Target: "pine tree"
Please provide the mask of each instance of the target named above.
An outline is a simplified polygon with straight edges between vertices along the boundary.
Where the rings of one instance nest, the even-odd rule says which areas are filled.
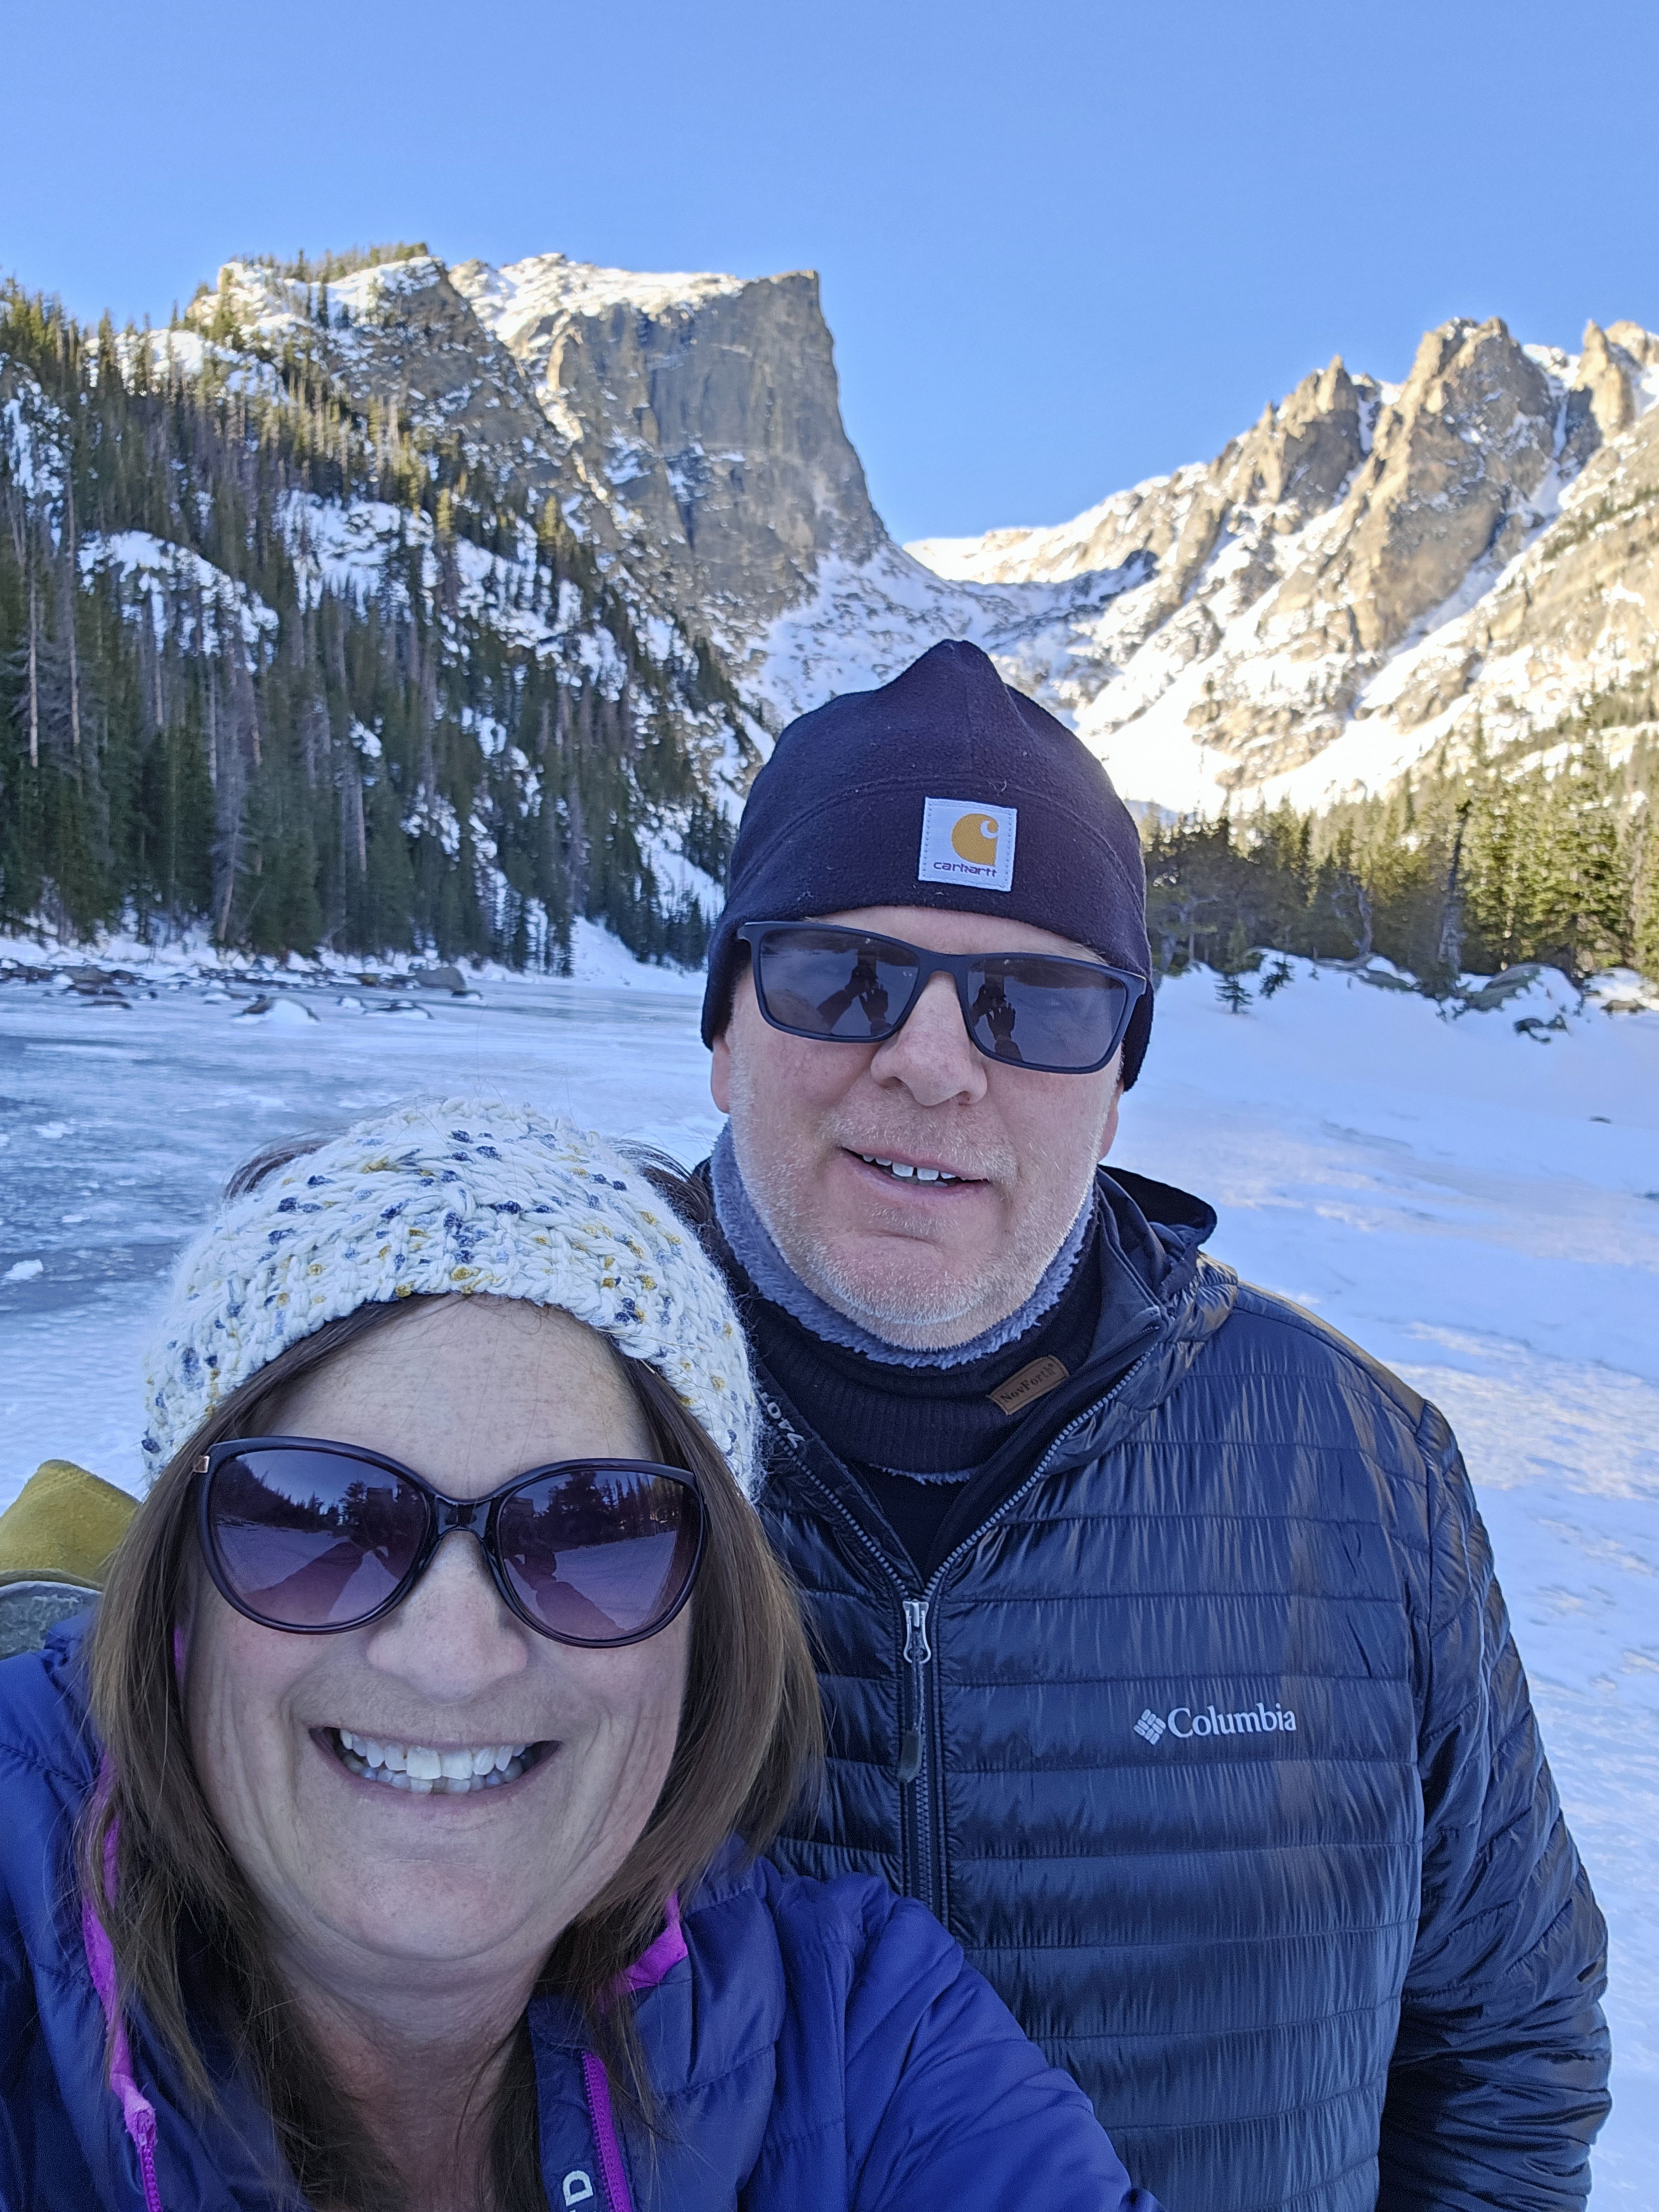
[[[1659,985],[1659,806],[1650,794],[1640,811],[1633,837],[1631,961],[1654,984]]]

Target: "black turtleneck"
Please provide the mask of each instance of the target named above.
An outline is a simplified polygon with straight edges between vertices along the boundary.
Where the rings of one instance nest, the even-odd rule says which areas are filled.
[[[1073,1273],[1059,1298],[1022,1337],[981,1359],[945,1368],[896,1365],[823,1340],[757,1291],[720,1228],[709,1163],[694,1171],[708,1210],[698,1231],[729,1280],[763,1377],[865,1492],[923,1579],[1036,1464],[1059,1433],[1118,1380],[1158,1333],[1173,1264],[1189,1269],[1216,1217],[1202,1202],[1124,1170],[1099,1170],[1091,1218]],[[1158,1228],[1142,1206],[1155,1207]]]
[[[924,1570],[937,1532],[964,1486],[1014,1433],[1041,1415],[1043,1400],[1089,1360],[1102,1308],[1098,1215],[1091,1222],[1069,1282],[1054,1306],[1022,1337],[981,1358],[945,1368],[890,1365],[821,1340],[778,1306],[751,1291],[744,1303],[744,1314],[760,1362],[824,1443],[859,1476],[920,1570]],[[1039,1362],[1053,1363],[1011,1392],[1008,1387]]]

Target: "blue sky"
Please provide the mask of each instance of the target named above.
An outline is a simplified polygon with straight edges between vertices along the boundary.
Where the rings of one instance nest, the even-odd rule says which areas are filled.
[[[1652,129],[1659,79],[1659,11],[1650,0],[1400,0],[1382,10],[1285,1],[839,0],[833,8],[744,0],[475,0],[471,7],[292,0],[282,9],[195,0],[0,0],[6,95],[0,143],[0,266],[86,315],[164,316],[230,253],[420,236],[448,258],[505,260],[544,249],[635,268],[818,269],[838,356],[846,416],[887,523],[901,538],[1062,519],[1126,483],[1209,453],[1334,352],[1388,378],[1403,375],[1421,330],[1453,314],[1503,315],[1521,337],[1576,346],[1586,315],[1659,324]]]

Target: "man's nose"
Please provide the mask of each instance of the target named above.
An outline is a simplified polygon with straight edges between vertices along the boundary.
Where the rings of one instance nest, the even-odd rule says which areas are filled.
[[[446,1534],[415,1589],[396,1610],[368,1630],[368,1656],[374,1668],[399,1679],[434,1705],[465,1703],[524,1669],[528,1659],[528,1632],[507,1607],[491,1577],[478,1540],[462,1530]]]
[[[943,972],[932,977],[900,1030],[875,1050],[869,1070],[878,1082],[905,1087],[920,1105],[935,1106],[954,1102],[974,1103],[986,1093],[988,1065],[969,1039],[953,979]]]

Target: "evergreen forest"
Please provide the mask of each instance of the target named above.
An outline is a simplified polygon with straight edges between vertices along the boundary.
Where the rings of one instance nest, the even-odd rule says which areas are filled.
[[[1450,997],[1462,974],[1491,976],[1527,962],[1554,966],[1577,981],[1611,966],[1629,965],[1659,981],[1659,747],[1639,738],[1616,770],[1597,726],[1585,723],[1553,734],[1549,765],[1478,756],[1456,774],[1431,764],[1391,793],[1306,815],[1288,806],[1209,821],[1149,819],[1142,827],[1148,877],[1148,920],[1155,963],[1164,974],[1201,962],[1229,977],[1258,967],[1264,949],[1361,964],[1376,955],[1409,973],[1431,996]],[[1613,703],[1610,717],[1652,720],[1651,700]]]
[[[121,923],[148,940],[195,925],[248,953],[423,951],[561,968],[576,915],[604,921],[639,956],[690,963],[702,957],[708,923],[673,855],[720,873],[727,831],[711,786],[711,763],[747,750],[734,696],[705,648],[679,640],[665,661],[645,649],[626,605],[550,503],[533,514],[520,487],[482,471],[460,445],[373,406],[360,410],[293,344],[247,375],[179,373],[145,335],[79,328],[52,300],[0,291],[0,929],[40,928],[71,940]],[[367,501],[392,522],[392,550],[373,589],[343,581],[307,552],[307,520]]]

